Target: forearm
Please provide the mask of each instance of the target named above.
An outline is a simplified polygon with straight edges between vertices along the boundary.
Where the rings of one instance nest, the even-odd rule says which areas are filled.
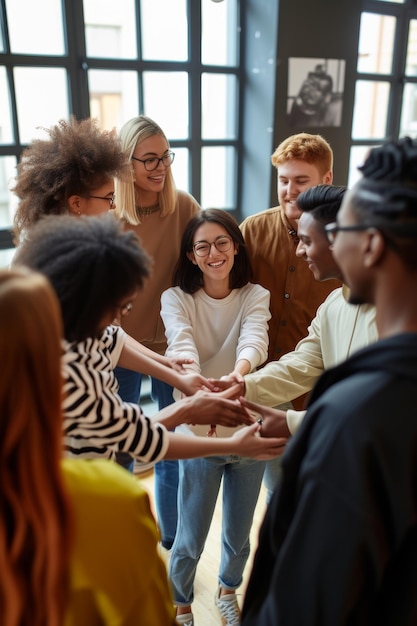
[[[158,379],[174,387],[179,383],[180,375],[175,370],[163,363],[164,357],[135,342],[133,345],[129,340],[125,345],[121,353],[118,363],[120,366]],[[137,346],[141,346],[140,350]]]

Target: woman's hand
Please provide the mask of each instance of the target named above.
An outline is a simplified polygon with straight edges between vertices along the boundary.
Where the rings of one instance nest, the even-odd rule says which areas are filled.
[[[195,424],[220,425],[230,427],[235,427],[243,425],[252,425],[256,419],[241,405],[239,401],[229,399],[222,394],[200,391],[192,396],[183,399],[182,402],[187,402],[187,418],[184,423]]]
[[[179,356],[171,356],[166,358],[168,362],[167,365],[176,371],[182,374],[186,374],[190,371],[183,366],[185,365],[194,363],[194,358],[183,358]]]

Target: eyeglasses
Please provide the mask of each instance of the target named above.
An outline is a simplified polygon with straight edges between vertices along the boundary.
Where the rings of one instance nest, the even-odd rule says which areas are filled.
[[[110,205],[110,209],[112,209],[114,207],[115,203],[115,192],[113,192],[111,196],[106,196],[102,197],[102,196],[89,195],[86,197],[90,198],[99,199],[108,201]]]
[[[157,169],[161,161],[165,167],[169,167],[173,162],[175,157],[175,153],[169,152],[160,158],[156,157],[153,157],[145,159],[141,159],[137,157],[133,156],[131,158],[144,164],[145,170],[148,171],[153,171]]]
[[[231,237],[225,236],[219,236],[215,241],[210,243],[206,241],[202,241],[196,242],[193,246],[193,250],[196,255],[200,257],[204,257],[209,255],[211,251],[211,247],[214,245],[216,249],[220,252],[226,252],[230,250],[233,241]]]
[[[352,232],[370,230],[371,226],[364,224],[358,224],[347,226],[339,226],[335,221],[334,223],[330,223],[324,226],[327,238],[330,244],[334,244],[336,237],[337,233],[340,231]]]
[[[123,317],[129,314],[131,311],[133,307],[133,304],[130,302],[127,303],[118,307],[119,313],[120,313],[120,317]]]

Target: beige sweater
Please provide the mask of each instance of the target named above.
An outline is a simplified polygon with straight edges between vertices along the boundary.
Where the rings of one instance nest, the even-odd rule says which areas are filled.
[[[152,274],[146,281],[144,287],[135,299],[133,308],[129,315],[123,318],[122,326],[126,332],[149,348],[160,354],[164,354],[166,349],[166,342],[163,322],[160,316],[160,299],[162,292],[172,286],[172,274],[179,255],[181,239],[184,229],[190,218],[200,210],[198,203],[191,195],[183,191],[178,191],[178,196],[176,208],[172,214],[162,217],[156,212],[142,218],[141,224],[135,226],[126,224],[126,229],[134,231],[140,239],[143,247],[153,260]]]

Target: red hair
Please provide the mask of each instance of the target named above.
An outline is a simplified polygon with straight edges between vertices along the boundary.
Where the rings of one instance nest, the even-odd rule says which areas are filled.
[[[0,473],[2,484],[0,495],[0,610],[2,626],[59,626],[63,623],[68,591],[68,576],[72,531],[70,508],[61,473],[60,463],[62,456],[62,382],[60,370],[62,326],[59,303],[48,281],[42,275],[22,270],[0,271],[0,359],[3,366],[0,381]]]

